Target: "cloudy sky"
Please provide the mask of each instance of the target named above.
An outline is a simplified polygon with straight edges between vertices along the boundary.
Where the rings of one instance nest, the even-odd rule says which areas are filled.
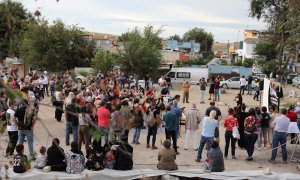
[[[137,26],[141,28],[149,24],[157,27],[164,26],[163,38],[171,35],[178,34],[181,36],[187,31],[195,27],[203,28],[207,31],[213,33],[216,41],[224,42],[242,40],[242,31],[245,29],[256,29],[261,30],[265,28],[265,24],[252,19],[248,15],[249,0],[105,0],[59,0],[59,3],[54,0],[16,0],[24,4],[25,8],[32,12],[39,9],[44,17],[51,21],[59,18],[68,25],[75,24],[89,31],[114,34],[119,35],[132,29]]]

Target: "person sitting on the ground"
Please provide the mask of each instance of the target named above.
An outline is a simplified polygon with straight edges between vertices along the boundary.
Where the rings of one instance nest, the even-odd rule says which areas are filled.
[[[23,154],[24,152],[24,145],[20,144],[19,143],[16,147],[16,151],[17,153],[13,158],[13,171],[16,173],[23,173],[30,169],[30,163],[27,158],[27,156]]]
[[[35,168],[41,169],[45,167],[46,165],[47,156],[46,153],[46,147],[42,146],[40,149],[40,153],[41,153],[38,157],[36,161],[36,163],[34,167]]]
[[[221,172],[225,170],[224,163],[223,154],[219,146],[219,144],[218,142],[214,140],[212,143],[211,148],[208,153],[208,158],[209,170],[212,172]]]
[[[87,169],[94,171],[96,171],[104,169],[104,165],[105,161],[104,160],[104,156],[105,156],[103,147],[101,145],[101,139],[98,140],[94,139],[94,140],[91,145],[90,145],[86,155],[87,159],[86,165]]]
[[[171,143],[169,139],[166,139],[163,144],[165,148],[160,151],[159,150],[158,159],[159,163],[157,165],[158,170],[166,170],[170,171],[173,170],[177,170],[178,168],[177,164],[175,163],[176,155],[175,150],[171,148]]]
[[[59,146],[60,142],[58,138],[54,138],[52,141],[52,146],[48,148],[47,153],[47,161],[46,165],[49,166],[51,171],[64,171],[66,170],[65,155],[64,150]]]
[[[70,151],[66,153],[66,165],[67,163],[66,172],[69,174],[78,174],[82,172],[85,168],[85,159],[83,155],[82,151],[80,151],[78,147],[78,143],[76,142],[72,142],[71,145],[71,149]]]
[[[113,169],[115,162],[115,157],[111,148],[109,145],[105,145],[104,147],[105,151],[105,168],[112,169]]]

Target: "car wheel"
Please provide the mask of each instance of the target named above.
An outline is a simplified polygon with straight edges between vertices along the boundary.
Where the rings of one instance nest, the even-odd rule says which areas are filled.
[[[223,84],[222,87],[222,88],[226,89],[230,89],[229,88],[227,84]]]

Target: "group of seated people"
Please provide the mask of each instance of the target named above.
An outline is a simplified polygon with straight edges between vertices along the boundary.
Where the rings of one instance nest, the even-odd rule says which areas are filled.
[[[94,140],[90,146],[88,150],[85,158],[81,150],[79,150],[77,142],[72,142],[70,151],[65,153],[63,149],[59,146],[60,142],[58,138],[54,138],[51,145],[47,150],[43,145],[40,149],[40,154],[36,160],[34,168],[41,169],[46,172],[53,171],[64,171],[70,174],[77,174],[82,172],[86,168],[90,170],[96,171],[104,169],[104,168],[115,169],[115,164],[117,156],[114,151],[118,148],[115,147],[121,146],[121,143],[117,145],[110,145],[106,144],[103,148],[101,145],[101,140]],[[17,154],[13,157],[13,171],[16,173],[23,173],[31,168],[30,162],[28,160],[26,155],[24,155],[24,147],[22,144],[18,144],[16,147]],[[132,160],[132,154],[133,150],[131,146],[131,149],[128,158]],[[132,169],[132,164],[128,164],[128,169]]]

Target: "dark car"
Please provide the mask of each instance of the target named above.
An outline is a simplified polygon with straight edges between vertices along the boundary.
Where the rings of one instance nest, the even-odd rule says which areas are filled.
[[[287,75],[287,79],[286,79],[288,84],[292,84],[292,79],[293,81],[294,77],[298,76],[298,74],[289,74]]]

